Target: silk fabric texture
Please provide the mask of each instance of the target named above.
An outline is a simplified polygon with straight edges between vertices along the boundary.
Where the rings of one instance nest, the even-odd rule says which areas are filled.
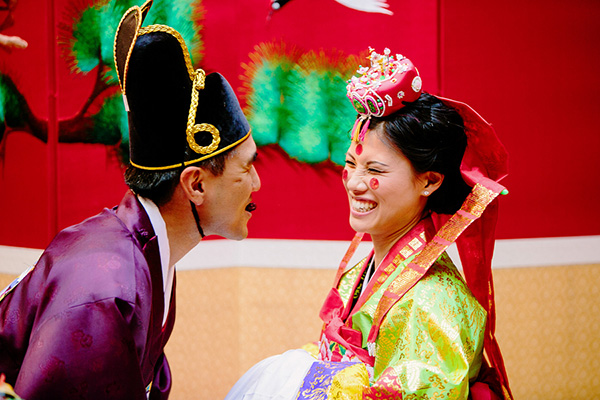
[[[29,399],[117,399],[138,400],[147,399],[147,387],[152,382],[151,399],[167,399],[171,383],[170,371],[163,350],[173,328],[175,313],[174,288],[167,320],[163,327],[163,284],[158,241],[147,215],[139,202],[129,191],[118,207],[101,213],[59,233],[43,254],[32,271],[0,302],[0,370],[22,398]]]
[[[316,360],[309,367],[286,361],[289,355],[276,356],[278,375],[284,369],[289,369],[289,375],[297,375],[297,369],[308,369],[301,382],[296,382],[299,391],[292,397],[280,397],[276,395],[278,383],[270,379],[270,387],[263,392],[254,391],[243,395],[242,381],[255,388],[262,385],[248,381],[265,379],[254,366],[235,386],[236,396],[226,399],[321,399],[408,399],[425,398],[448,399],[466,399],[469,394],[469,386],[477,377],[481,366],[486,319],[486,313],[468,289],[462,277],[446,253],[442,254],[423,277],[390,309],[379,328],[374,357],[369,356],[367,349],[367,338],[372,327],[377,307],[388,287],[423,248],[427,229],[431,231],[431,222],[425,219],[398,243],[397,254],[384,260],[362,294],[352,305],[353,295],[357,291],[371,255],[343,273],[339,281],[326,300],[321,314],[325,323]],[[281,379],[289,386],[289,380]],[[401,256],[403,251],[408,257]]]

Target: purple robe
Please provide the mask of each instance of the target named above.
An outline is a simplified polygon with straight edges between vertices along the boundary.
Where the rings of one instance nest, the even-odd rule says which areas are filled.
[[[173,289],[168,318],[163,328],[164,297],[163,283],[158,241],[146,212],[133,194],[128,191],[118,208],[104,210],[99,214],[60,232],[45,251],[33,270],[0,303],[0,370],[19,395],[27,400],[48,399],[146,399],[146,387],[152,383],[150,399],[167,399],[171,384],[170,372],[163,350],[172,331],[175,315],[175,284]]]

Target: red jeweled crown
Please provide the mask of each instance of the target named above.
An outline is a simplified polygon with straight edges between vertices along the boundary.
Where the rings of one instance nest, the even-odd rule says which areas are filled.
[[[354,76],[348,81],[347,90],[347,96],[363,120],[372,116],[379,117],[388,115],[398,110],[404,106],[403,102],[412,102],[418,99],[421,93],[422,82],[417,69],[409,59],[399,54],[391,55],[389,49],[385,47],[384,54],[379,54],[369,47],[371,67],[360,66],[357,72],[360,76]]]

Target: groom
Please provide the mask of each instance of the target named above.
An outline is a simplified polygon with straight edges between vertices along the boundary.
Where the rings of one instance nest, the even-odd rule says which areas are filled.
[[[261,187],[254,165],[256,146],[250,134],[250,127],[228,82],[218,72],[208,75],[192,68],[187,48],[180,34],[169,26],[157,25],[140,28],[151,4],[150,0],[144,6],[131,8],[123,17],[115,38],[115,61],[129,122],[130,164],[124,177],[130,189],[119,205],[60,232],[45,251],[36,265],[11,291],[0,294],[0,370],[19,395],[26,399],[121,399],[126,400],[167,399],[171,385],[170,370],[163,351],[173,328],[175,315],[175,264],[207,235],[218,235],[239,241],[248,235],[247,224],[255,207],[251,195]]]

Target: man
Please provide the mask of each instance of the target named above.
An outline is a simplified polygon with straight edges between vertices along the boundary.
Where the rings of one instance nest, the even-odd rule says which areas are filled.
[[[0,370],[19,395],[26,399],[167,399],[171,383],[170,371],[163,350],[173,328],[175,312],[174,265],[206,235],[217,235],[238,240],[247,237],[247,223],[255,206],[250,196],[260,188],[260,181],[253,164],[257,148],[250,134],[250,127],[228,82],[217,72],[206,76],[202,70],[193,71],[187,49],[179,33],[169,27],[157,25],[141,28],[141,22],[151,6],[151,0],[141,7],[133,7],[123,17],[115,38],[115,61],[129,119],[130,143],[130,164],[124,176],[131,189],[116,208],[101,213],[58,234],[30,273],[0,300]]]

